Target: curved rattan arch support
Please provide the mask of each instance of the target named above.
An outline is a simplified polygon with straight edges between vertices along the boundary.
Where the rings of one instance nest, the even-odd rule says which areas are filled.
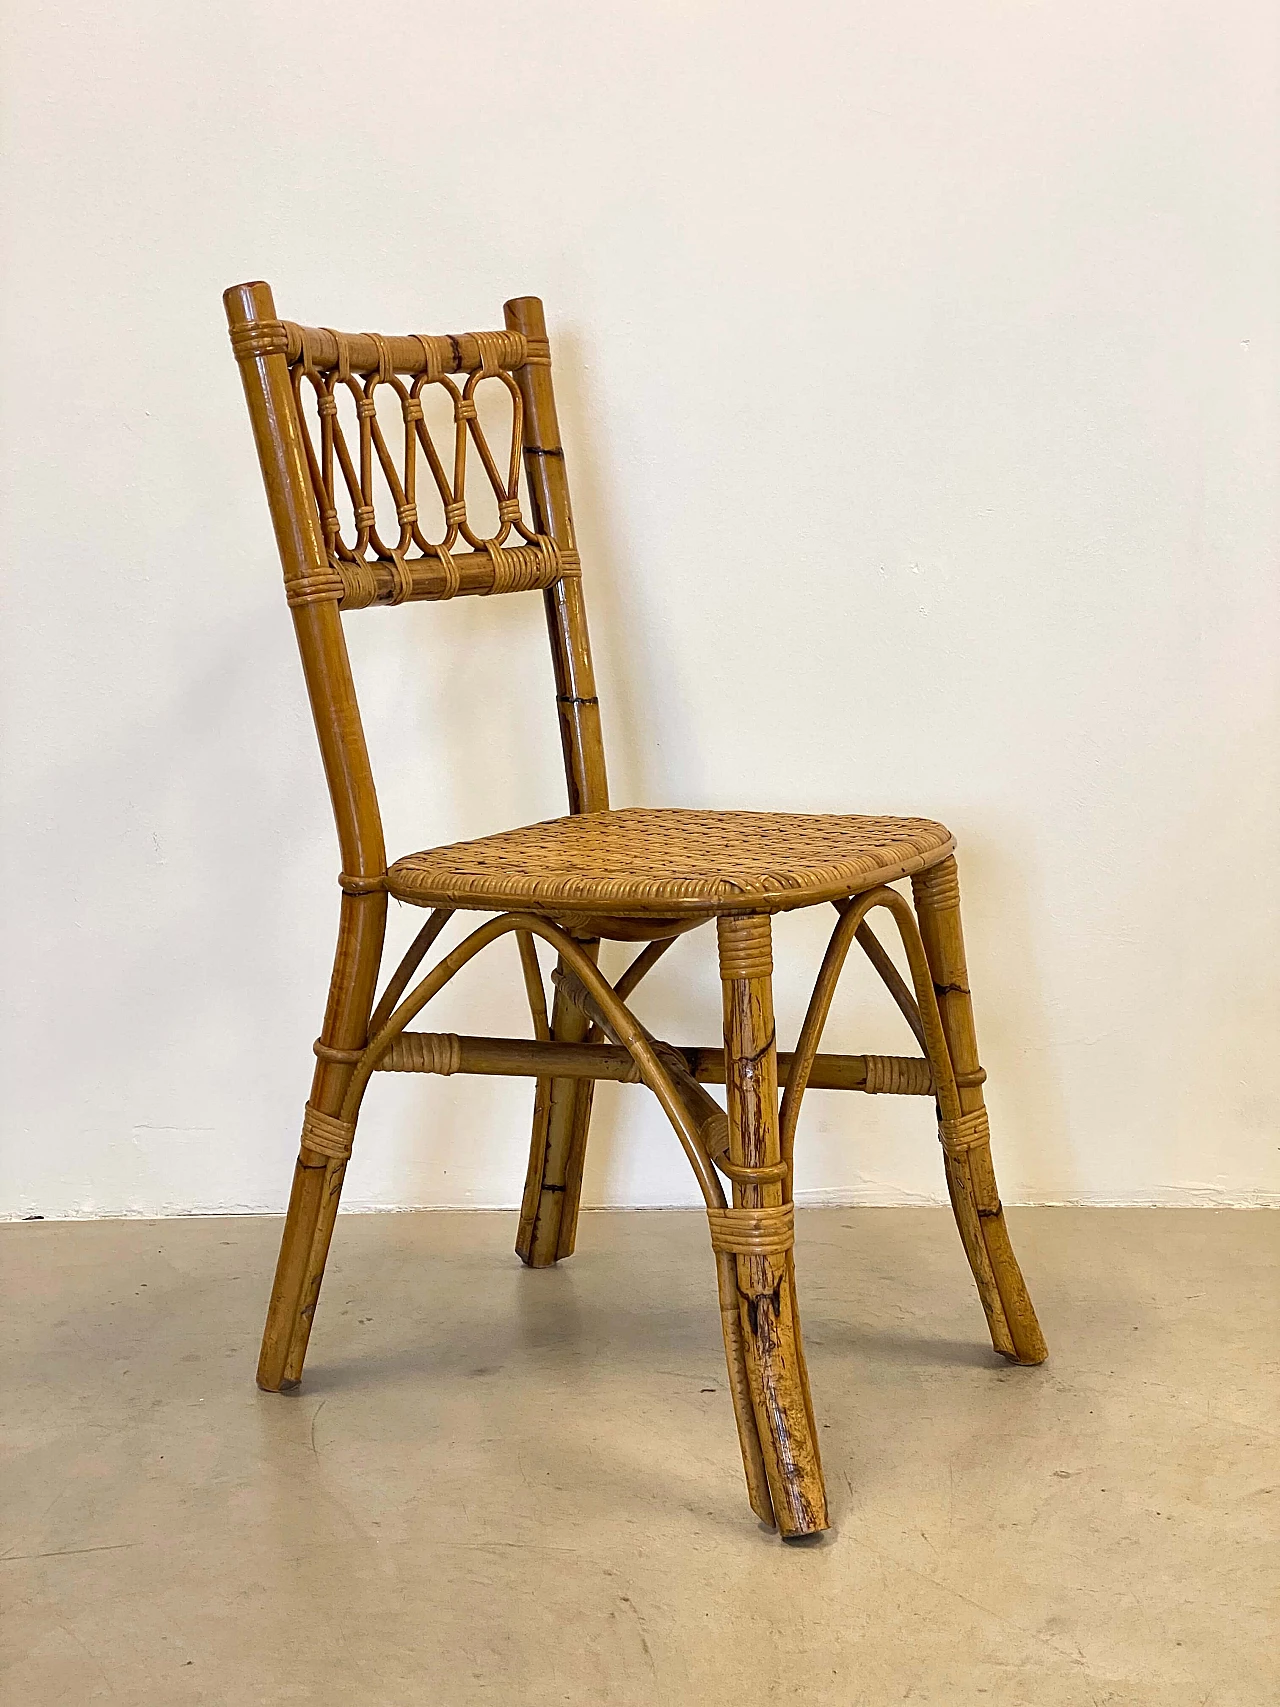
[[[959,1231],[997,1351],[1020,1362],[1039,1363],[1046,1355],[1043,1339],[1007,1237],[991,1164],[987,1113],[981,1102],[966,1110],[939,1001],[938,990],[921,929],[907,899],[885,886],[838,905],[841,915],[831,937],[801,1031],[780,1112],[780,1152],[784,1162],[791,1163],[800,1106],[843,965],[854,939],[866,944],[865,920],[873,908],[884,907],[892,914],[904,947],[915,991],[917,1031],[931,1066],[948,1190]],[[979,1070],[962,1081],[974,1092],[986,1076]],[[884,976],[878,960],[888,958],[877,942],[873,962]],[[914,1030],[913,1015],[898,1001]],[[958,901],[952,861],[951,886]]]
[[[709,1210],[725,1208],[723,1186],[676,1089],[643,1028],[579,944],[550,921],[532,913],[509,913],[487,920],[444,957],[394,1010],[363,1052],[352,1073],[339,1118],[348,1131],[353,1129],[369,1079],[386,1050],[423,1008],[486,946],[512,931],[542,938],[554,947],[610,1021],[622,1045],[631,1054],[641,1078],[659,1100],[688,1157]]]
[[[454,908],[435,908],[408,947],[395,971],[388,980],[368,1023],[366,1038],[379,1032],[400,1000],[415,971],[453,915]]]
[[[512,932],[525,942],[536,936],[552,945],[598,1007],[623,1047],[629,1051],[641,1078],[659,1100],[691,1164],[706,1205],[712,1241],[731,1395],[751,1504],[763,1521],[773,1522],[773,1511],[751,1393],[737,1298],[734,1249],[742,1247],[742,1217],[750,1221],[752,1212],[730,1210],[718,1175],[698,1129],[646,1031],[600,972],[591,956],[563,930],[536,914],[508,913],[486,921],[440,961],[388,1017],[353,1069],[339,1120],[324,1128],[314,1121],[304,1131],[304,1144],[336,1145],[345,1157],[349,1150],[362,1099],[376,1065],[393,1042],[436,994],[489,944]],[[633,986],[657,960],[661,950],[654,944],[630,968]]]
[[[921,1041],[931,1064],[940,1117],[947,1123],[958,1121],[962,1113],[957,1085],[922,939],[909,902],[892,889],[883,886],[860,895],[844,905],[829,942],[801,1030],[780,1109],[780,1145],[783,1161],[791,1164],[800,1108],[845,960],[870,911],[882,906],[892,914],[908,958],[921,1024]]]

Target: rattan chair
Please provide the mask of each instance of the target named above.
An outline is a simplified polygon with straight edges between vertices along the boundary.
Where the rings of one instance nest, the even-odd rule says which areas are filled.
[[[788,1538],[819,1532],[829,1521],[801,1337],[793,1262],[792,1151],[806,1086],[933,1097],[950,1197],[996,1351],[1021,1364],[1042,1362],[1046,1349],[1009,1240],[995,1184],[965,963],[953,836],[939,823],[911,818],[612,808],[542,305],[533,297],[507,303],[504,330],[450,336],[345,334],[278,320],[269,286],[250,282],[224,294],[233,351],[240,366],[336,821],[341,857],[341,911],[335,961],[258,1370],[259,1385],[273,1391],[299,1382],[361,1103],[374,1071],[524,1075],[536,1080],[532,1140],[516,1250],[528,1266],[548,1266],[573,1252],[594,1080],[642,1082],[659,1098],[705,1197],[734,1408],[752,1510]],[[569,800],[569,816],[388,861],[340,617],[348,609],[538,589],[548,619]],[[715,920],[723,998],[724,1047],[680,1047],[656,1040],[626,1004],[641,980],[682,933]],[[532,1016],[533,1039],[465,1037],[409,1029],[424,1007],[481,948],[514,933]],[[867,953],[920,1045],[906,1058],[817,1053],[836,983],[854,941]],[[771,914],[821,903],[838,917],[794,1052],[777,1054],[771,988]],[[430,910],[422,929],[378,996],[388,897]],[[409,989],[434,940],[457,909],[490,915]],[[481,386],[504,388],[512,442],[495,453],[475,401]],[[496,507],[496,532],[477,532],[467,504],[467,457],[477,459]],[[644,945],[613,986],[597,969],[601,938]],[[870,927],[873,909],[890,913],[911,971],[909,987]],[[550,1014],[535,945],[539,937],[558,954]],[[433,439],[423,397],[453,421]],[[443,517],[433,530],[418,512],[419,488]],[[891,884],[910,877],[915,909]],[[727,1114],[704,1085],[725,1084]]]

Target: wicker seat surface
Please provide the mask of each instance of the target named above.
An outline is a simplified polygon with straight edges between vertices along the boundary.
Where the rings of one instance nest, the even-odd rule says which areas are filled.
[[[631,808],[568,816],[406,856],[390,866],[386,887],[393,896],[410,903],[490,909],[553,908],[628,914],[785,910],[858,892],[925,869],[946,857],[955,844],[949,831],[939,823],[911,817],[819,815],[734,811]]]

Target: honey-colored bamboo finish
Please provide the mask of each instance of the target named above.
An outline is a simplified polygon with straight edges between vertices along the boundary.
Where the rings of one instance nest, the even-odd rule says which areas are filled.
[[[994,1179],[961,928],[954,838],[929,819],[611,808],[582,586],[542,306],[534,297],[508,302],[502,331],[446,335],[347,334],[278,320],[269,287],[253,282],[224,293],[232,345],[241,373],[335,817],[341,865],[338,943],[258,1369],[259,1385],[271,1391],[299,1382],[362,1100],[375,1071],[522,1075],[535,1079],[533,1129],[516,1246],[526,1264],[546,1267],[573,1252],[594,1080],[644,1083],[656,1095],[692,1167],[706,1206],[733,1403],[751,1507],[792,1538],[821,1531],[828,1521],[812,1396],[804,1360],[794,1260],[793,1154],[800,1108],[807,1087],[934,1097],[950,1200],[997,1351],[1019,1363],[1041,1362],[1046,1349],[1008,1237]],[[342,612],[415,601],[541,590],[548,625],[568,795],[569,816],[472,841],[405,854],[390,865],[342,629]],[[723,1046],[673,1046],[652,1036],[628,1006],[632,992],[681,935],[716,920],[724,1016]],[[416,1030],[411,1022],[463,967],[501,937],[514,937],[533,1038],[479,1038]],[[841,969],[856,941],[880,976],[922,1051],[909,1056],[827,1055],[818,1049]],[[837,920],[794,1051],[778,1053],[772,995],[772,913],[832,902]],[[433,910],[378,996],[388,896]],[[458,910],[489,915],[420,976],[435,943]],[[643,944],[613,986],[598,970],[602,938]],[[876,910],[890,913],[911,973],[906,981],[869,922]],[[535,943],[556,953],[550,1010]],[[494,444],[493,394],[505,402],[508,442]],[[891,884],[910,877],[915,909]],[[725,1084],[724,1110],[704,1087]]]

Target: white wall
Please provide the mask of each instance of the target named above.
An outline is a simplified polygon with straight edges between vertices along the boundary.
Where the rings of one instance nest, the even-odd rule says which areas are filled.
[[[286,316],[340,326],[438,330],[499,324],[504,296],[534,291],[549,305],[617,802],[921,812],[957,830],[1001,1179],[1009,1201],[1256,1202],[1276,1199],[1277,879],[1277,24],[1267,0],[878,3],[422,4],[139,4],[22,7],[7,17],[6,485],[4,998],[4,1212],[53,1216],[279,1208],[291,1173],[336,916],[336,853],[219,291],[265,276]],[[560,812],[563,805],[539,599],[350,618],[396,852]],[[522,1082],[378,1080],[347,1186],[351,1206],[513,1203],[522,1184],[530,1089]],[[813,1094],[801,1143],[801,1190],[861,1202],[935,1201],[942,1178],[927,1105]],[[588,1197],[637,1205],[694,1199],[675,1141],[642,1091],[602,1088]],[[704,933],[671,953],[643,1006],[656,1029],[690,1042],[717,1036],[714,948]],[[522,1027],[515,957],[500,951],[437,1010],[441,1029]],[[898,1050],[907,1037],[865,970],[852,969],[828,1046]],[[794,1031],[827,925],[818,915],[778,925],[780,1018]]]

